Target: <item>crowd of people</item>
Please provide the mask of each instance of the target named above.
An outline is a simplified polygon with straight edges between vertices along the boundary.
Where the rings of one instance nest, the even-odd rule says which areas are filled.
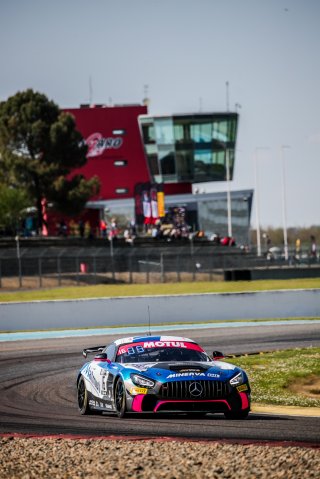
[[[153,224],[147,223],[138,231],[137,225],[132,217],[124,228],[119,228],[116,217],[112,217],[108,222],[102,218],[94,228],[89,221],[78,220],[80,221],[71,220],[68,224],[63,218],[57,225],[57,235],[64,237],[77,237],[90,239],[99,237],[110,240],[116,240],[121,237],[129,244],[133,245],[137,236],[165,240],[169,242],[181,239],[206,239],[210,241],[215,245],[224,246],[236,246],[235,238],[228,236],[221,237],[218,233],[207,237],[204,231],[200,230],[194,232],[186,220],[186,208],[179,207],[170,209],[163,218],[157,218]],[[310,235],[310,245],[308,253],[302,250],[300,238],[296,238],[294,252],[291,258],[297,262],[302,261],[302,258],[306,256],[310,259],[316,261],[318,257],[317,245],[315,235]],[[269,260],[282,257],[282,253],[281,248],[273,247],[271,240],[267,234],[264,238],[266,245],[266,256]],[[249,252],[249,246],[239,246],[244,252]]]

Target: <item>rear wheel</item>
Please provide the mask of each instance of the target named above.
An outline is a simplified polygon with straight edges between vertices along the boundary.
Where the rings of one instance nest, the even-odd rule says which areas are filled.
[[[242,420],[247,418],[250,410],[248,409],[244,409],[246,410],[234,411],[228,411],[224,413],[225,417],[225,418],[229,419]]]
[[[115,388],[115,394],[114,398],[115,404],[116,414],[117,412],[118,417],[123,418],[126,414],[126,397],[125,386],[123,381],[120,377],[117,381]]]
[[[89,405],[88,396],[88,392],[86,388],[84,378],[81,376],[78,383],[77,397],[78,399],[78,407],[81,415],[91,414],[92,412],[90,409]]]

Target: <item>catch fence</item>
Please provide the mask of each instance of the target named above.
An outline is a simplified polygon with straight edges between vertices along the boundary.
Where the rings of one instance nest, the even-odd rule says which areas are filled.
[[[112,247],[70,248],[26,248],[19,250],[0,250],[0,288],[42,288],[68,285],[122,283],[160,283],[189,281],[242,280],[252,280],[252,272],[261,270],[309,268],[320,264],[318,258],[314,261],[306,255],[302,254],[299,262],[292,251],[289,256],[289,260],[285,261],[282,257],[271,260],[265,256],[258,257],[253,253],[248,253],[230,248],[218,247],[203,247],[197,248],[191,247],[137,248],[130,246],[126,248],[113,246]]]

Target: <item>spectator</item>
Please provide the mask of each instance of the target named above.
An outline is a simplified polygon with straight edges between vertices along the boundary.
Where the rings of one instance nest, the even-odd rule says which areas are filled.
[[[317,257],[317,251],[316,240],[314,235],[311,235],[310,237],[311,243],[310,254],[311,258],[315,260]]]
[[[100,222],[100,234],[102,238],[106,238],[107,234],[107,224],[104,219],[101,219]]]
[[[78,224],[80,237],[83,238],[84,236],[85,230],[85,226],[83,220],[80,219]]]
[[[64,220],[65,219],[62,219],[59,224],[58,232],[58,236],[68,237],[67,236],[67,226]]]

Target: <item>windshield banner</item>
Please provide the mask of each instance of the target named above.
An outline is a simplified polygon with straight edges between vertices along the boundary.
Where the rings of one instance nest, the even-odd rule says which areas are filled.
[[[194,350],[204,352],[202,348],[198,344],[181,341],[142,341],[144,342],[139,342],[127,344],[123,346],[119,347],[117,355],[127,354],[142,353],[147,349],[164,348],[182,348]]]

